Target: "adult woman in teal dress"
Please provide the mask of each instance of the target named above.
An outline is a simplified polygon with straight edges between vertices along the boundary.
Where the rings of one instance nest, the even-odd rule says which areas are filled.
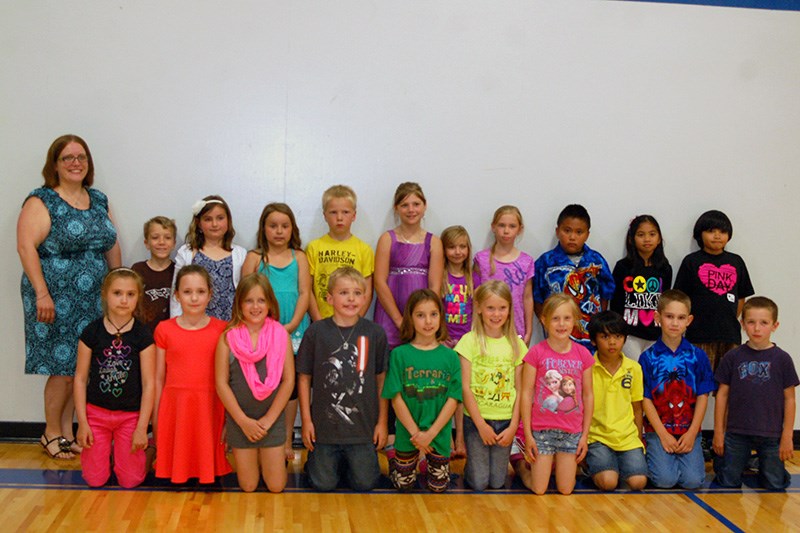
[[[91,321],[101,316],[100,285],[108,269],[120,266],[121,259],[116,230],[111,219],[106,196],[92,187],[95,168],[86,141],[74,135],[63,135],[51,144],[42,173],[45,185],[31,192],[24,202],[18,221],[17,232],[17,247],[23,269],[21,288],[25,322],[26,374],[48,375],[44,396],[46,426],[40,442],[50,458],[70,459],[81,450],[74,442],[72,388],[78,338],[84,327]]]

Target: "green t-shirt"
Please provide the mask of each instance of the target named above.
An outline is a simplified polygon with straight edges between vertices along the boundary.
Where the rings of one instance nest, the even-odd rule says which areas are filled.
[[[431,427],[449,398],[453,398],[460,402],[462,398],[460,362],[456,353],[451,349],[441,345],[431,350],[420,350],[409,344],[404,344],[391,351],[389,366],[381,397],[392,400],[399,392],[418,427],[424,431]],[[451,424],[449,420],[431,443],[431,447],[440,455],[450,457]],[[396,426],[395,448],[402,452],[414,451],[415,447],[411,442],[409,432],[398,419]]]
[[[519,352],[515,361],[512,347],[506,338],[486,338],[486,354],[481,356],[477,333],[471,331],[462,337],[455,347],[456,352],[471,362],[470,388],[477,403],[481,416],[486,420],[510,420],[513,415],[513,408],[516,397],[515,378],[515,370],[522,362],[528,348],[521,339],[517,338]]]

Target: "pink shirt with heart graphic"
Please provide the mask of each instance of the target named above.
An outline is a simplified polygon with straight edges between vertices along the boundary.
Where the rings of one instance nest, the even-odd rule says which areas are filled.
[[[685,257],[678,271],[674,287],[683,291],[691,298],[694,320],[687,330],[686,339],[693,343],[706,343],[721,342],[741,344],[741,329],[737,315],[737,307],[740,300],[755,294],[745,263],[742,258],[736,254],[726,251],[718,255],[709,254],[701,249]]]
[[[92,351],[86,397],[88,403],[105,409],[117,411],[136,412],[140,411],[142,391],[140,367],[140,352],[154,344],[153,337],[148,327],[138,320],[134,321],[132,329],[122,334],[119,339],[107,331],[101,318],[89,324],[79,338]]]

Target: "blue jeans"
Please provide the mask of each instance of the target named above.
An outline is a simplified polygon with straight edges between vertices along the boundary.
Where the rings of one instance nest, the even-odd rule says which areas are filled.
[[[646,456],[649,473],[648,477],[654,486],[660,488],[671,488],[677,485],[684,489],[691,490],[699,488],[705,479],[705,468],[701,445],[701,436],[698,434],[693,447],[689,453],[679,454],[667,453],[663,448],[656,432],[647,432],[645,436],[647,445]]]
[[[647,476],[648,472],[648,468],[643,449],[639,448],[623,451],[616,451],[601,442],[594,442],[588,445],[588,453],[586,459],[590,475],[593,476],[601,472],[610,470],[619,474],[619,478],[625,480],[635,475]]]
[[[783,490],[790,484],[791,478],[779,456],[780,439],[776,438],[726,433],[724,440],[724,453],[722,457],[716,457],[714,461],[714,468],[716,475],[715,481],[721,486],[739,488],[742,484],[742,474],[751,455],[751,450],[755,449],[758,455],[759,463],[758,477],[760,486],[772,490]]]
[[[336,489],[342,477],[346,477],[350,487],[356,491],[370,491],[376,487],[380,478],[380,470],[376,451],[373,444],[324,444],[316,443],[313,451],[309,451],[305,469],[310,483],[314,489],[321,491],[332,491]]]
[[[467,454],[467,459],[464,472],[465,479],[471,488],[477,491],[481,491],[489,487],[496,489],[503,487],[506,483],[511,446],[502,447],[497,445],[488,446],[483,443],[478,430],[471,418],[464,415],[464,435]],[[498,434],[509,426],[510,420],[495,421],[490,419],[485,421]]]

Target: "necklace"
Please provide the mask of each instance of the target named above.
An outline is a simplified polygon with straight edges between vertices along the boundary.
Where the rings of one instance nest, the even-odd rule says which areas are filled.
[[[121,335],[122,337],[121,330],[123,329],[135,319],[132,315],[131,318],[125,323],[120,327],[117,327],[112,320],[108,317],[106,317],[106,319],[109,323],[113,327],[117,330],[115,334],[117,341],[121,341]]]
[[[419,232],[418,230],[413,232],[411,236],[407,238],[406,236],[402,234],[399,230],[395,230],[395,234],[401,239],[401,241],[407,244],[414,244],[411,239],[414,239]]]
[[[344,337],[338,325],[337,326],[334,321],[334,325],[335,325],[343,343],[341,347],[345,350],[349,350],[349,341],[353,334],[356,328],[357,323],[352,326],[351,330],[346,339]]]

